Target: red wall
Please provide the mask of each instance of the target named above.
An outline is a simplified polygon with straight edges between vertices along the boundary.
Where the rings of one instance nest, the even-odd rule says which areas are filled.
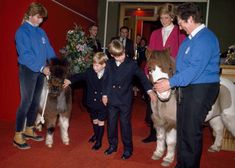
[[[19,85],[18,74],[17,59],[17,55],[15,47],[14,38],[15,32],[20,25],[25,11],[32,0],[20,0],[14,1],[14,5],[11,1],[6,0],[2,0],[0,3],[1,8],[0,13],[1,26],[0,27],[0,38],[1,36],[0,45],[0,54],[1,58],[0,65],[0,76],[1,74],[0,83],[0,119],[9,120],[14,120],[16,111],[20,101]],[[92,23],[60,6],[52,1],[44,0],[37,0],[40,2],[47,8],[48,12],[48,18],[46,22],[42,26],[47,33],[51,43],[55,50],[58,55],[59,53],[59,49],[63,47],[66,43],[65,39],[66,33],[69,29],[73,27],[73,23],[78,23],[76,24],[83,26],[85,30]],[[65,2],[73,5],[69,7],[74,6],[76,11],[81,13],[96,21],[97,15],[96,17],[98,2],[97,0],[68,0]]]

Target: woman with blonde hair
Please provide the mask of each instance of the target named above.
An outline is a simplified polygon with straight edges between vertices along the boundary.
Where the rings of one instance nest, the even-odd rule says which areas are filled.
[[[185,34],[182,32],[180,30],[178,26],[179,25],[174,25],[173,22],[175,18],[175,7],[173,4],[167,3],[159,7],[158,14],[161,23],[163,27],[152,32],[150,39],[149,46],[148,50],[162,50],[169,47],[171,55],[175,59],[180,45],[185,38]]]
[[[169,49],[170,50],[170,54],[172,58],[176,59],[177,53],[180,45],[185,38],[186,37],[184,33],[180,30],[178,25],[174,25],[175,15],[175,8],[174,4],[166,3],[161,6],[160,6],[158,10],[158,14],[162,27],[152,32],[149,44],[148,49],[150,52],[156,50],[160,51],[165,49]],[[145,143],[153,142],[156,141],[156,133],[154,127],[153,129],[153,124],[151,120],[151,116],[152,112],[150,106],[148,102],[145,120],[149,122],[148,123],[150,127],[150,135],[146,138],[142,140]]]
[[[43,85],[44,75],[50,75],[49,69],[46,65],[46,61],[56,57],[54,50],[51,46],[47,36],[43,29],[39,28],[39,25],[43,22],[43,18],[47,17],[47,11],[45,7],[39,3],[35,2],[31,3],[26,12],[23,19],[22,24],[18,29],[15,35],[15,39],[16,47],[18,54],[19,75],[20,87],[21,101],[16,114],[16,126],[15,135],[13,141],[13,145],[20,149],[28,149],[31,147],[26,142],[27,139],[31,139],[35,141],[42,141],[43,137],[36,134],[35,130],[34,125],[36,118],[37,111],[39,106],[39,101]],[[24,132],[24,126],[26,120],[26,127]]]

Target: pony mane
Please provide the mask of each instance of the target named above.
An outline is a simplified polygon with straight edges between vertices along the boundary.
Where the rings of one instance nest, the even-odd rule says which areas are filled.
[[[169,49],[164,49],[166,50],[158,51],[156,50],[151,53],[149,58],[147,62],[147,67],[149,71],[155,70],[155,68],[157,65],[160,69],[161,67],[162,72],[166,73],[171,77],[175,71],[175,63],[174,59],[170,57],[170,54]]]

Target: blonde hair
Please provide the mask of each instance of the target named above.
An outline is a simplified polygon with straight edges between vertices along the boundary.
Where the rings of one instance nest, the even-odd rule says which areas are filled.
[[[158,17],[159,17],[164,14],[168,14],[172,19],[174,19],[176,15],[175,12],[176,9],[174,5],[170,3],[165,3],[165,4],[159,7],[158,12]]]
[[[109,59],[108,58],[106,54],[102,52],[98,52],[94,54],[96,55],[93,56],[93,63],[96,63],[102,65],[105,63],[107,63],[105,62]]]
[[[116,40],[112,40],[110,44],[108,46],[108,50],[111,55],[115,57],[117,57],[121,56],[124,52],[124,47],[123,45],[119,40],[115,39]]]
[[[38,14],[42,17],[47,17],[47,11],[45,7],[41,4],[37,2],[32,2],[34,3],[31,3],[24,15],[22,23],[23,23],[27,20],[29,20],[29,16],[34,16]]]

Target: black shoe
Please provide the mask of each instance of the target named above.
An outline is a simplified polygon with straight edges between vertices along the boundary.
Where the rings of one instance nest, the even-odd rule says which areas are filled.
[[[32,135],[23,134],[23,136],[27,141],[29,139],[40,142],[41,141],[45,140],[44,139],[43,137],[39,135],[35,135],[31,136]]]
[[[26,142],[21,144],[20,144],[15,141],[13,141],[13,145],[19,149],[26,150],[26,149],[30,149],[31,148]]]
[[[117,151],[117,148],[111,147],[109,147],[106,151],[105,149],[105,153],[104,151],[105,155],[109,155],[112,154],[112,153]]]
[[[144,143],[156,142],[157,138],[156,139],[156,135],[149,135],[149,136],[141,141]]]
[[[87,141],[90,143],[94,143],[96,140],[96,136],[94,135]]]
[[[92,146],[92,150],[99,150],[101,148],[102,144],[99,142],[97,142]]]
[[[122,154],[121,159],[125,160],[129,159],[132,155],[132,152],[128,151],[124,151],[123,156]]]

